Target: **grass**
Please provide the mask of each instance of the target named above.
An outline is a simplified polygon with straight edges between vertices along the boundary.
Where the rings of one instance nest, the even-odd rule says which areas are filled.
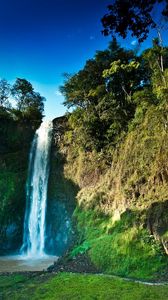
[[[113,223],[111,217],[103,216],[91,210],[87,211],[76,209],[75,215],[77,219],[79,235],[79,244],[72,252],[72,254],[83,253],[86,249],[92,261],[102,272],[109,274],[115,274],[123,276],[146,279],[158,278],[158,274],[162,275],[162,271],[166,270],[167,261],[167,257],[162,248],[159,242],[154,239],[154,237],[150,236],[147,230],[143,228],[142,222],[137,212],[128,211],[123,214],[120,220]]]
[[[123,279],[115,278],[110,278],[106,276],[73,274],[67,273],[61,273],[57,275],[49,275],[37,276],[33,278],[25,275],[20,275],[0,276],[0,299],[7,300],[12,299],[19,300],[37,300],[41,299],[50,300],[71,300],[76,299],[87,300],[92,299],[99,300],[156,300],[168,300],[168,286],[148,286],[143,284],[125,281]]]

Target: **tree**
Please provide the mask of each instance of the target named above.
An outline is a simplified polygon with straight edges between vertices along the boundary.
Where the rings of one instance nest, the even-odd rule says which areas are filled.
[[[60,89],[65,98],[64,105],[74,109],[69,119],[70,131],[74,133],[69,135],[74,141],[75,145],[82,148],[86,151],[97,150],[95,151],[100,151],[108,144],[115,145],[117,139],[120,135],[122,131],[126,130],[128,125],[129,120],[133,117],[135,109],[128,94],[139,88],[140,82],[143,76],[140,78],[137,71],[139,64],[135,59],[134,51],[126,50],[119,46],[119,45],[114,37],[107,50],[103,51],[97,51],[94,58],[87,61],[83,69],[71,76],[67,76],[64,84]],[[118,63],[119,70],[115,72],[112,70],[116,63],[117,61]]]
[[[60,92],[64,95],[65,99],[64,106],[65,104],[68,108],[73,107],[78,107],[87,108],[92,102],[92,104],[97,102],[97,97],[96,93],[92,92],[98,87],[96,86],[104,85],[104,79],[102,78],[103,66],[100,61],[98,63],[96,59],[91,59],[86,62],[86,63],[83,69],[81,70],[76,74],[72,76],[66,76],[66,79],[63,86],[60,87]]]
[[[146,69],[147,67],[149,71],[150,69],[150,83],[154,94],[157,96],[158,100],[160,100],[167,99],[168,85],[168,47],[160,47],[158,39],[154,39],[153,42],[153,47],[144,51],[141,55],[146,64]]]
[[[117,81],[119,86],[121,87],[121,89],[124,93],[127,100],[131,100],[132,91],[133,91],[136,86],[140,83],[138,79],[139,79],[137,75],[137,69],[138,69],[140,65],[138,61],[133,60],[127,64],[125,64],[121,63],[121,60],[117,60],[112,62],[109,69],[105,69],[103,72],[103,77],[108,79],[107,83],[108,85],[110,84],[113,88],[114,86],[114,82]]]
[[[39,93],[35,92],[33,87],[31,83],[24,79],[17,78],[16,81],[13,86],[12,90],[12,94],[15,98],[17,102],[17,107],[20,113],[18,114],[17,112],[17,115],[21,115],[23,119],[36,120],[41,120],[43,116],[45,98],[40,95]]]
[[[21,111],[23,111],[27,105],[28,101],[29,103],[29,98],[31,94],[32,94],[34,90],[31,83],[29,82],[25,79],[17,78],[16,81],[13,86],[12,90],[12,94],[17,102],[17,108]]]
[[[94,58],[87,61],[83,69],[74,75],[70,76],[66,75],[66,79],[63,86],[59,88],[61,92],[64,95],[65,99],[64,103],[68,108],[72,107],[76,107],[87,108],[90,104],[95,106],[98,104],[99,100],[106,92],[107,80],[102,76],[104,69],[108,69],[113,61],[120,60],[122,64],[127,64],[131,60],[135,58],[134,52],[130,50],[126,50],[121,47],[117,42],[116,38],[113,38],[107,50],[103,51],[97,51]],[[116,85],[119,94],[119,89],[121,90],[117,80]]]
[[[44,106],[44,104],[45,98],[40,95],[39,93],[35,92],[33,92],[27,99],[27,104],[26,108],[23,113],[24,118],[31,120],[41,120],[43,116]]]
[[[11,88],[9,83],[4,79],[0,80],[0,107],[10,107],[10,104],[8,100],[11,92]]]
[[[157,28],[157,23],[152,16],[152,12],[155,5],[161,3],[163,4],[163,8],[161,13],[164,17],[168,16],[168,0],[136,0],[132,1],[128,0],[115,0],[113,4],[108,5],[108,13],[104,15],[102,19],[102,23],[104,28],[103,33],[105,36],[110,34],[112,35],[119,34],[121,37],[126,38],[128,31],[132,32],[132,36],[137,37],[138,41],[142,42],[148,37],[150,29]]]

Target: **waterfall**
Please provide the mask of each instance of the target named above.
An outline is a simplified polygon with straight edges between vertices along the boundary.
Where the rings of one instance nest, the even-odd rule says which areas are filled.
[[[36,132],[33,140],[30,152],[29,163],[28,175],[26,187],[26,207],[24,225],[23,244],[21,248],[21,253],[29,257],[40,257],[45,255],[45,221],[47,201],[47,191],[49,172],[49,160],[51,143],[52,135],[52,122],[48,122],[44,121]]]

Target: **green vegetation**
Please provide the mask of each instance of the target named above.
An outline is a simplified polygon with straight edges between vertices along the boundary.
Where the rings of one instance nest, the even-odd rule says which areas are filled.
[[[68,126],[63,139],[60,144],[60,151],[66,160],[64,173],[67,178],[75,181],[81,189],[77,196],[78,207],[75,211],[74,217],[76,221],[79,235],[77,244],[70,255],[87,252],[94,264],[104,272],[108,273],[141,278],[152,278],[162,276],[166,270],[168,247],[168,215],[167,211],[168,205],[168,180],[167,157],[168,153],[167,142],[168,136],[167,131],[168,121],[167,117],[168,109],[167,103],[168,93],[168,48],[163,46],[161,39],[154,39],[152,48],[146,50],[138,55],[136,51],[121,48],[114,37],[107,50],[97,51],[93,59],[87,61],[83,69],[73,75],[66,75],[65,82],[60,89],[65,97],[65,105],[69,108],[73,108],[72,112],[67,116]]]
[[[111,35],[119,34],[122,38],[126,38],[128,32],[131,32],[133,36],[137,38],[139,42],[143,42],[147,38],[149,34],[151,29],[156,29],[159,33],[162,27],[163,30],[163,23],[161,27],[161,21],[166,23],[168,14],[168,8],[167,1],[163,0],[156,0],[148,1],[142,0],[140,1],[136,0],[132,3],[129,1],[116,0],[118,1],[111,1],[111,4],[108,5],[108,13],[106,13],[102,19],[102,24],[104,28],[103,33],[105,36],[110,34]],[[156,8],[158,10],[158,3],[163,3],[159,9],[159,13],[155,14],[153,13]]]
[[[72,252],[73,257],[79,253],[87,252],[94,264],[103,272],[110,274],[115,274],[123,276],[138,278],[156,278],[156,279],[164,273],[167,263],[167,258],[159,242],[155,240],[153,236],[150,236],[146,229],[142,227],[144,215],[140,215],[136,212],[127,211],[121,215],[121,219],[115,222],[114,222],[112,217],[104,216],[90,210],[86,211],[84,210],[76,209],[75,216],[76,216],[81,240],[80,241],[81,245],[76,247]]]
[[[138,116],[130,122],[130,129],[120,145],[112,154],[113,164],[109,167],[105,167],[104,156],[102,160],[101,154],[80,153],[79,157],[73,158],[73,154],[68,152],[68,159],[65,168],[65,173],[68,177],[73,176],[82,188],[77,197],[77,201],[79,206],[76,210],[74,215],[77,224],[79,235],[78,244],[72,252],[74,256],[78,253],[87,252],[93,263],[104,272],[114,274],[125,276],[141,278],[157,278],[163,275],[167,269],[167,257],[164,251],[165,249],[167,254],[167,232],[168,228],[167,199],[167,192],[168,188],[167,183],[167,157],[168,153],[167,144],[167,131],[165,127],[167,120],[167,105],[164,104],[159,106],[151,105],[144,114]],[[100,159],[96,163],[96,158]]]
[[[19,121],[15,121],[11,119],[4,119],[0,118],[0,134],[1,138],[0,149],[0,227],[1,245],[0,254],[6,254],[17,249],[21,245],[22,235],[23,221],[25,206],[25,184],[27,175],[28,159],[30,147],[30,144],[32,140],[35,128],[33,127],[31,123],[26,123]]]
[[[64,86],[61,87],[61,91],[65,97],[65,106],[75,108],[73,112],[69,117],[69,123],[70,129],[68,133],[68,142],[72,144],[78,149],[82,149],[85,151],[90,151],[95,150],[99,152],[106,147],[110,148],[112,146],[116,144],[122,131],[126,129],[129,121],[133,116],[134,112],[134,104],[130,100],[129,94],[131,93],[129,86],[130,86],[129,80],[127,76],[126,71],[121,68],[121,72],[117,72],[114,76],[106,78],[103,74],[107,75],[106,69],[111,66],[111,63],[120,60],[121,64],[129,64],[129,62],[135,59],[135,54],[131,51],[125,50],[118,45],[116,39],[113,39],[106,51],[98,51],[96,54],[94,59],[87,61],[84,69],[72,76],[67,77]],[[135,85],[140,84],[140,78],[135,76],[134,67],[131,72],[131,78],[134,78]],[[120,82],[120,76],[124,79]]]
[[[164,47],[160,36],[153,40],[153,47],[138,54],[138,48],[134,51],[122,48],[114,37],[105,51],[97,51],[93,59],[88,60],[82,70],[73,75],[65,74],[65,83],[60,89],[65,98],[64,105],[73,110],[65,118],[63,133],[57,132],[56,139],[57,148],[52,147],[52,164],[49,182],[49,197],[52,203],[56,199],[66,205],[71,216],[74,207],[74,200],[78,187],[77,206],[73,215],[73,219],[78,231],[76,244],[70,253],[71,259],[79,254],[87,253],[98,269],[104,273],[144,279],[163,279],[167,271],[168,237],[168,169],[167,165],[168,149],[167,145],[168,135],[168,107],[167,103],[168,93],[168,47]],[[28,150],[32,134],[36,126],[41,122],[44,98],[34,91],[33,87],[27,80],[18,78],[12,88],[4,79],[0,83],[0,118],[5,124],[0,128],[3,141],[0,145],[0,198],[1,202],[0,213],[1,235],[5,252],[18,247],[22,232],[24,205],[24,185],[26,177]],[[0,281],[3,289],[2,298],[27,299],[138,299],[168,299],[168,286],[157,287],[147,286],[106,276],[83,275],[62,273],[56,276],[52,274],[44,274],[33,277],[26,275],[11,275],[11,277],[1,276]],[[104,23],[107,35],[114,30],[124,37],[130,28],[140,42],[147,37],[149,27],[156,27],[155,21],[149,17],[154,4],[161,1],[151,1],[146,7],[146,1],[136,2],[130,6],[128,2],[117,1],[109,8],[110,14],[102,22],[113,21],[115,23]],[[123,5],[127,10],[123,20],[127,22],[116,28],[116,19],[111,19],[113,11],[120,16]],[[10,108],[9,95],[13,96],[17,103],[17,109]],[[51,203],[47,206],[49,213],[47,218],[51,218],[53,210]],[[140,14],[135,27],[133,20],[138,9]],[[54,220],[55,229],[58,220]],[[145,20],[141,17],[145,13]]]
[[[25,79],[17,78],[15,82],[12,87],[5,79],[0,79],[0,118],[6,119],[10,119],[18,121],[30,122],[36,126],[37,126],[41,123],[43,115],[45,98],[38,93],[34,91],[32,84]],[[11,98],[16,103],[15,107],[12,107]]]
[[[5,300],[12,298],[16,299],[33,299],[31,300],[40,299],[52,300],[75,299],[87,300],[91,299],[114,300],[135,300],[133,299],[142,300],[152,300],[156,299],[166,300],[168,293],[168,286],[148,286],[143,284],[126,281],[118,278],[110,278],[106,276],[71,274],[61,273],[57,275],[50,275],[46,274],[38,275],[33,278],[25,275],[0,276],[0,297]]]
[[[22,240],[23,221],[25,209],[25,186],[27,174],[28,161],[30,146],[35,131],[42,121],[44,106],[44,98],[39,93],[35,92],[33,86],[25,79],[17,78],[12,87],[5,79],[0,80],[0,234],[1,238],[0,245],[0,254],[6,254],[15,251],[20,247]],[[13,108],[11,104],[11,98],[16,105]]]
[[[60,89],[65,97],[65,105],[74,109],[68,119],[69,129],[65,136],[65,145],[75,148],[77,157],[80,151],[89,152],[95,151],[99,153],[103,152],[107,160],[112,158],[112,153],[131,127],[131,124],[138,125],[142,120],[147,110],[153,107],[165,107],[168,91],[167,83],[168,65],[168,48],[161,46],[158,39],[153,40],[153,48],[145,50],[139,57],[134,51],[122,49],[119,45],[114,37],[107,50],[103,51],[97,51],[95,56],[92,60],[88,60],[84,68],[74,75],[66,75],[65,83]]]

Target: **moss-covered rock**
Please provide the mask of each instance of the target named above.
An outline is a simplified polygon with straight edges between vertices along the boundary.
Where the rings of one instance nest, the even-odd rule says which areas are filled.
[[[30,123],[24,123],[16,122],[11,119],[0,119],[0,254],[6,254],[9,252],[17,250],[20,246],[22,241],[22,232],[24,215],[25,207],[25,185],[27,174],[29,152],[30,146],[33,136],[35,130]]]
[[[73,179],[81,188],[77,196],[77,201],[79,209],[76,210],[75,216],[77,219],[79,234],[77,249],[84,248],[85,244],[90,245],[88,252],[93,262],[104,271],[125,275],[143,277],[149,277],[162,270],[166,270],[167,256],[163,252],[168,253],[168,215],[167,210],[168,188],[168,170],[167,166],[168,148],[168,133],[167,129],[168,123],[168,107],[166,103],[159,106],[150,105],[141,119],[137,124],[130,124],[130,129],[117,146],[111,153],[111,165],[108,164],[110,160],[106,161],[105,153],[101,152],[99,153],[75,151],[65,140],[61,145],[62,151],[66,153],[66,161],[64,169],[64,173],[68,178]],[[123,214],[128,211],[136,212],[138,222],[134,220],[134,214],[130,214],[128,224],[123,226]]]

